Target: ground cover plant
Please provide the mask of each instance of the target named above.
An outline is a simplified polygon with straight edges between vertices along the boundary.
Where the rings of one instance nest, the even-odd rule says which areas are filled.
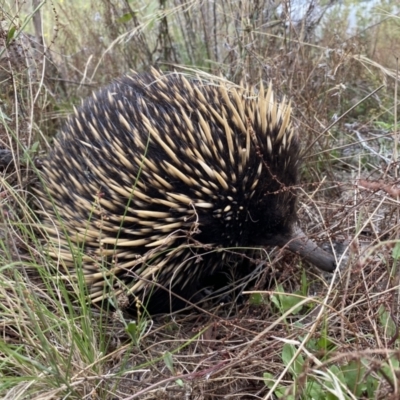
[[[399,399],[399,216],[397,94],[400,23],[396,1],[375,1],[364,14],[354,1],[340,6],[333,1],[227,1],[173,0],[139,1],[99,0],[0,2],[0,185],[0,398],[8,399]],[[297,256],[270,248],[254,273],[258,279],[239,297],[218,305],[211,302],[189,312],[152,318],[143,312],[134,318],[125,314],[122,303],[112,310],[95,308],[86,302],[83,279],[80,273],[72,298],[64,282],[56,277],[54,261],[47,257],[38,233],[32,226],[39,223],[33,211],[30,187],[38,179],[37,170],[63,120],[84,97],[129,70],[145,71],[151,67],[220,74],[235,82],[256,85],[261,81],[272,83],[279,97],[285,95],[292,100],[294,127],[299,131],[304,151],[298,213],[302,228],[324,247],[334,252],[341,267],[332,275],[325,275],[305,265]]]

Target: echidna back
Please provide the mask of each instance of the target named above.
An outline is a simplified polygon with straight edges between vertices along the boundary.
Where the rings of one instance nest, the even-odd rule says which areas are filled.
[[[236,253],[246,253],[246,248],[260,247],[278,235],[290,235],[296,218],[296,193],[299,159],[299,142],[290,125],[290,106],[275,101],[271,90],[242,88],[221,79],[188,79],[177,73],[163,75],[154,71],[148,74],[129,74],[95,94],[84,102],[67,121],[44,165],[43,180],[48,193],[37,192],[40,197],[39,213],[49,237],[48,251],[52,257],[62,259],[62,273],[73,279],[77,267],[81,263],[92,301],[99,301],[108,296],[126,295],[146,301],[151,297],[153,304],[168,304],[172,296],[169,291],[189,297],[201,286],[202,280],[227,264],[239,262]]]

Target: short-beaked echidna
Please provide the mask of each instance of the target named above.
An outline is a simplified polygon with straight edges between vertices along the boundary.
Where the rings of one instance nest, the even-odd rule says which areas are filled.
[[[153,71],[146,74],[131,73],[85,100],[65,125],[43,167],[43,191],[39,191],[39,213],[49,240],[48,249],[51,256],[60,260],[60,271],[72,278],[78,261],[82,263],[84,274],[92,301],[100,301],[109,295],[128,294],[146,301],[151,296],[152,310],[166,310],[175,294],[189,299],[204,279],[234,260],[240,262],[237,254],[271,245],[286,246],[324,270],[331,271],[336,267],[334,258],[319,248],[296,227],[296,190],[300,153],[298,136],[290,125],[290,104],[275,101],[271,88],[265,91],[262,83],[257,89],[243,88],[218,78],[187,78],[176,72],[165,74]]]

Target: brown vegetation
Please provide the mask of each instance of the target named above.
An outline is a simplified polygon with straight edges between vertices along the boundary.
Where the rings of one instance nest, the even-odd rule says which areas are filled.
[[[32,23],[30,2],[0,1],[0,149],[10,162],[1,172],[0,285],[0,397],[7,399],[312,399],[339,398],[350,399],[399,399],[399,270],[399,193],[397,139],[397,61],[399,20],[394,11],[374,11],[375,20],[364,18],[356,31],[349,31],[343,10],[330,13],[314,0],[301,18],[288,12],[290,1],[199,1],[195,0],[115,1],[88,0],[76,1],[45,1],[41,7],[42,19]],[[278,94],[290,97],[294,111],[294,123],[301,135],[304,151],[299,216],[303,230],[336,254],[340,267],[333,276],[325,276],[302,265],[297,257],[273,249],[258,266],[256,284],[237,301],[152,320],[143,314],[133,323],[118,310],[110,313],[87,306],[83,294],[74,302],[48,267],[50,262],[29,225],[36,220],[29,207],[29,186],[36,177],[37,159],[47,152],[57,128],[78,100],[130,69],[143,71],[154,65],[164,69],[200,70],[251,84],[271,81]],[[265,280],[273,280],[269,291],[263,290]]]

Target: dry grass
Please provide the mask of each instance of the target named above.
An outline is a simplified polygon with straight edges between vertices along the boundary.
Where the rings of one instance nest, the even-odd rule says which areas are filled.
[[[280,9],[271,1],[226,1],[172,0],[122,2],[91,0],[75,2],[47,1],[42,5],[44,46],[38,44],[35,36],[28,2],[0,2],[1,27],[0,34],[0,160],[3,155],[10,163],[1,171],[0,282],[0,398],[7,399],[373,399],[399,399],[399,233],[396,59],[399,18],[381,8],[371,21],[363,20],[358,31],[349,33],[343,13],[336,12],[320,21],[310,16],[295,22],[286,11],[289,3],[283,0]],[[176,67],[199,69],[215,74],[221,73],[234,82],[271,81],[279,94],[290,96],[295,107],[294,119],[304,143],[304,160],[299,216],[304,231],[335,251],[341,266],[333,277],[325,277],[302,264],[298,258],[280,251],[271,252],[254,290],[243,295],[244,301],[151,320],[143,315],[133,324],[125,314],[88,308],[82,295],[74,303],[47,267],[51,264],[27,222],[35,221],[29,206],[29,186],[36,178],[37,157],[45,153],[57,128],[78,100],[129,69],[146,70],[153,64],[166,70]],[[266,279],[273,281],[270,291],[257,291]]]

